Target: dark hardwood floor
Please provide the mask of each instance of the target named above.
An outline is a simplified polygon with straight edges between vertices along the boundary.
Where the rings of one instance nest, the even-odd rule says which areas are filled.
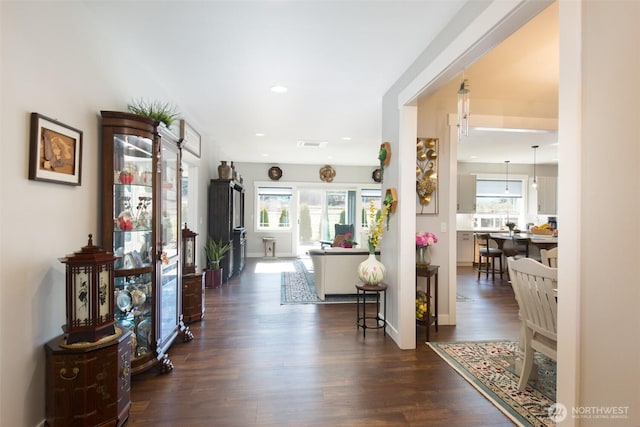
[[[136,426],[483,426],[510,426],[514,424],[430,349],[424,342],[424,328],[418,328],[419,343],[416,350],[400,350],[391,339],[380,331],[369,330],[365,340],[355,326],[355,307],[351,304],[303,305],[280,305],[281,273],[271,271],[277,263],[291,264],[291,260],[268,261],[249,259],[244,272],[219,289],[207,289],[205,320],[189,325],[195,337],[189,344],[176,341],[168,353],[176,368],[163,376],[152,370],[134,377],[132,384],[132,407],[127,425]],[[505,281],[477,280],[472,268],[461,268],[458,280],[458,293],[472,300],[457,303],[458,326],[440,326],[438,333],[432,331],[432,341],[462,341],[517,338],[519,325],[515,300],[510,286]]]

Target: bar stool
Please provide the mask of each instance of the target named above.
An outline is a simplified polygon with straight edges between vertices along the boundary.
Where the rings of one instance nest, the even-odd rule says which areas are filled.
[[[493,240],[488,233],[477,233],[476,238],[478,239],[479,249],[478,281],[482,272],[486,272],[486,279],[488,279],[489,269],[491,266],[492,280],[495,280],[495,264],[497,258],[499,261],[499,267],[500,279],[503,279],[503,273],[502,260],[503,252],[501,249],[490,247],[490,241]],[[483,264],[483,259],[487,261]]]

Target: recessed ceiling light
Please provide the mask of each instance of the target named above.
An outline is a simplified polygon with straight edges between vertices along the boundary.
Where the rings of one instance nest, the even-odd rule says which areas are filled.
[[[341,138],[343,139],[341,140],[348,141],[349,141],[353,138],[346,136]]]
[[[285,87],[280,85],[276,85],[276,86],[271,87],[271,91],[277,93],[284,93],[288,91],[289,90]]]
[[[268,157],[269,155],[270,154],[264,153],[262,153],[262,157]]]
[[[263,133],[255,133],[255,136],[260,137],[265,136],[265,134]]]
[[[322,140],[298,140],[297,142],[297,146],[299,147],[312,148],[324,148],[327,144],[329,142]]]

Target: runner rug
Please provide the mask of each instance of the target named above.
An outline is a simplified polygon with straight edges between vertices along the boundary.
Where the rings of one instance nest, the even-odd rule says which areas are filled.
[[[517,385],[520,377],[515,371],[514,365],[517,352],[517,342],[500,341],[498,342],[436,343],[429,343],[430,347],[481,393],[519,426],[555,426],[554,422],[549,418],[549,408],[555,403],[556,391],[556,362],[541,354],[536,352],[534,360],[537,368],[537,378],[529,381],[525,391],[519,392]]]
[[[302,260],[294,260],[295,272],[283,272],[281,286],[281,305],[288,304],[309,304],[356,303],[356,295],[325,295],[325,301],[321,300],[317,295],[315,288],[313,272],[309,271]],[[372,295],[367,295],[367,302],[376,302],[374,298],[372,301]]]

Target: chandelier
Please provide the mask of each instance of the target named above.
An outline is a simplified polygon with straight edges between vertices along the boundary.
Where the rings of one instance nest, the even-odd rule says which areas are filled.
[[[534,151],[533,170],[533,179],[532,188],[536,189],[537,188],[537,184],[536,165],[536,151],[539,146],[537,145],[533,145],[532,147]]]
[[[510,161],[508,160],[505,161],[506,169],[505,188],[505,194],[508,194],[509,192],[509,168],[508,168]]]
[[[458,114],[457,126],[458,128],[458,139],[460,140],[463,135],[469,137],[469,118],[470,114],[469,85],[468,79],[465,79],[463,74],[457,94],[458,98],[457,108]]]

